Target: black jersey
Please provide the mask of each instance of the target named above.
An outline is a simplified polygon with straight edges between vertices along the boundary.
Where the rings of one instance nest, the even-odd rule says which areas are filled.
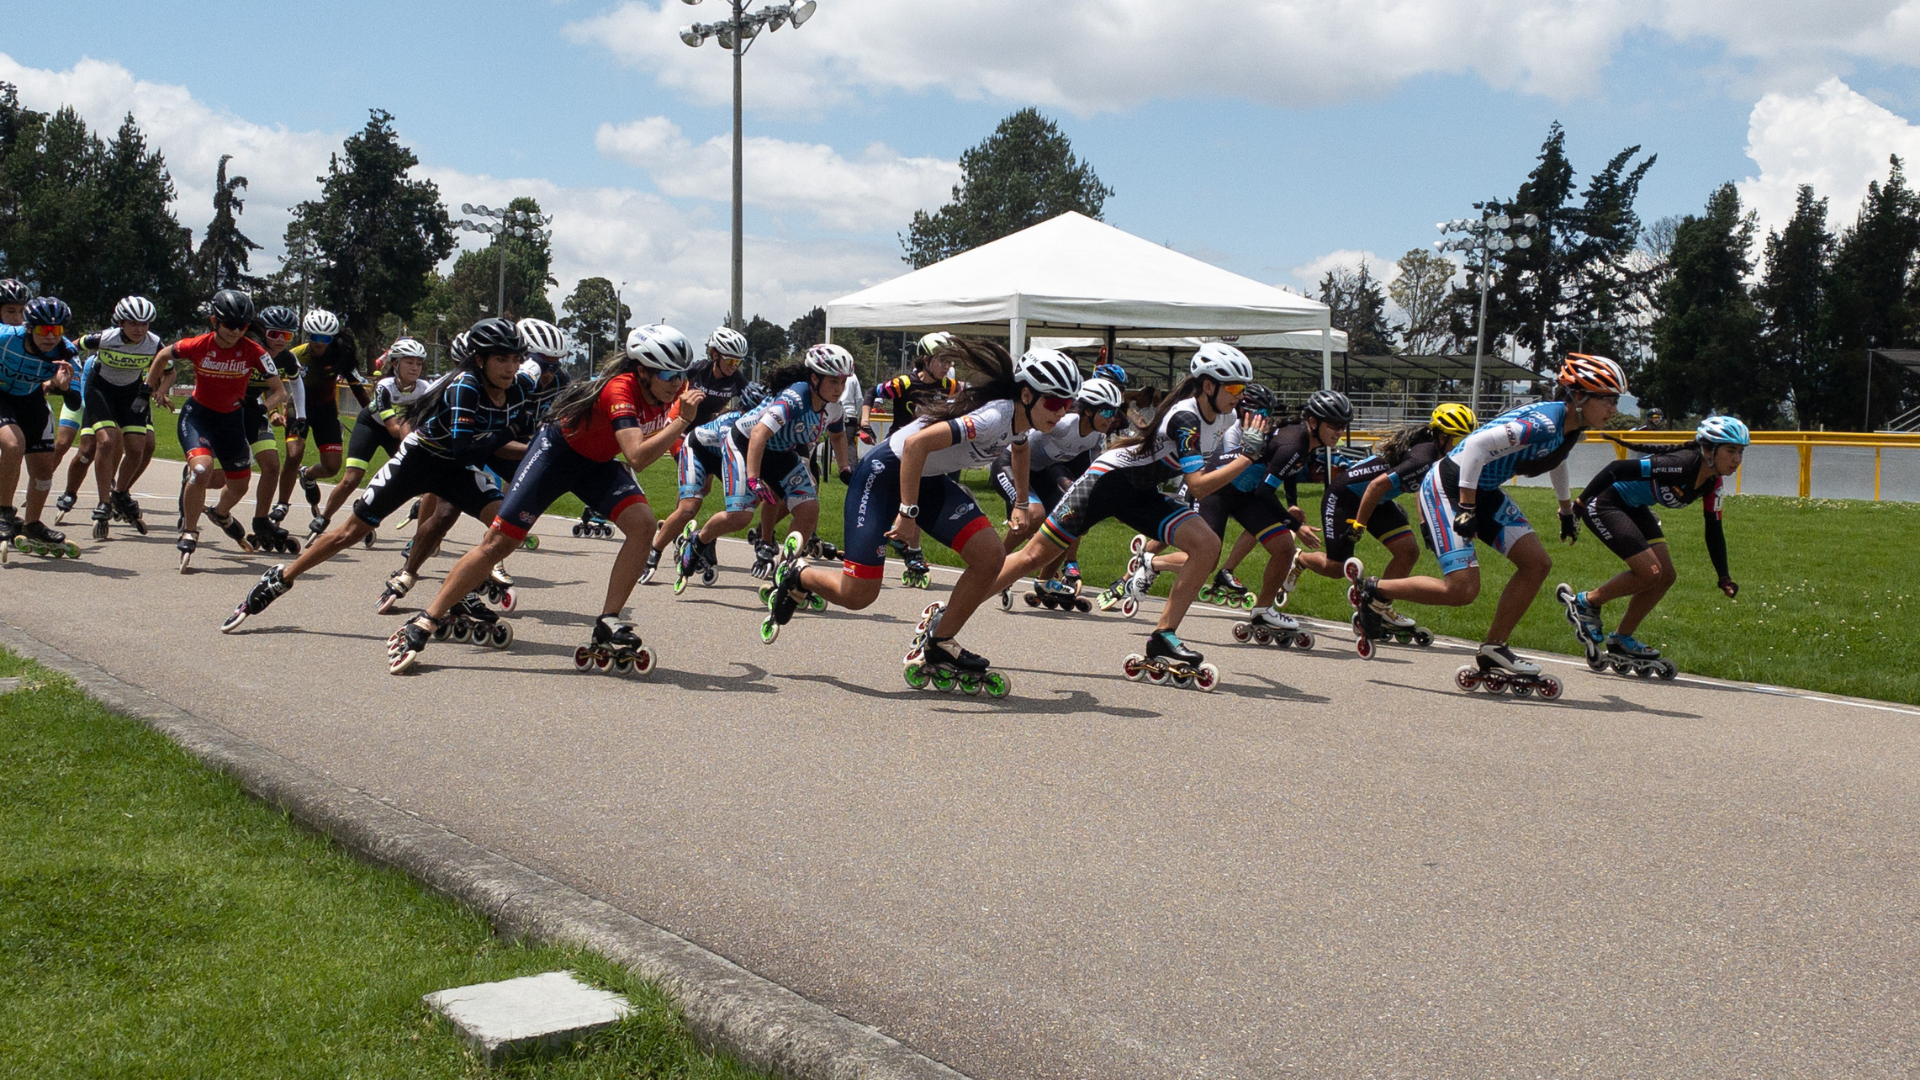
[[[730,410],[733,401],[750,383],[743,366],[737,366],[731,375],[721,375],[716,372],[712,360],[707,360],[696,365],[689,374],[689,385],[700,390],[706,395],[696,411],[692,427],[698,428]]]
[[[1376,453],[1343,470],[1342,486],[1357,496],[1363,496],[1373,480],[1382,475],[1391,476],[1389,491],[1383,501],[1390,500],[1415,489],[1445,452],[1439,441],[1429,435],[1408,447],[1399,464],[1392,465]]]
[[[1301,479],[1323,483],[1327,481],[1329,465],[1338,463],[1341,457],[1333,447],[1314,447],[1305,422],[1299,422],[1268,433],[1266,451],[1261,463],[1265,470],[1265,482],[1271,488],[1284,488],[1287,504],[1297,503],[1297,485]]]
[[[418,443],[433,454],[464,464],[483,464],[507,443],[525,438],[524,433],[534,427],[536,386],[531,376],[521,371],[505,392],[504,400],[497,406],[482,388],[479,376],[470,371],[462,371],[450,377],[443,392],[414,418],[416,429],[407,440]]]

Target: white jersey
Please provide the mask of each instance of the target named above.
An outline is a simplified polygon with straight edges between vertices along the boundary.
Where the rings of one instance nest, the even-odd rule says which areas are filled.
[[[1208,421],[1201,416],[1196,399],[1187,398],[1164,410],[1153,436],[1139,444],[1105,452],[1096,461],[1110,468],[1152,468],[1155,481],[1194,474],[1219,464],[1237,447],[1240,426],[1236,413],[1230,410]]]
[[[989,466],[1000,452],[1013,444],[1015,402],[1004,399],[990,402],[971,412],[951,420],[931,421],[925,417],[918,417],[889,436],[887,446],[896,456],[900,455],[907,439],[935,422],[950,427],[954,440],[953,444],[928,454],[921,473],[925,477],[955,473],[967,468],[983,468]]]
[[[1070,412],[1058,421],[1049,432],[1031,435],[1027,441],[1030,453],[1030,468],[1036,470],[1057,464],[1069,462],[1090,451],[1098,451],[1107,437],[1089,424],[1090,431],[1083,436],[1080,431],[1081,417],[1076,413]]]

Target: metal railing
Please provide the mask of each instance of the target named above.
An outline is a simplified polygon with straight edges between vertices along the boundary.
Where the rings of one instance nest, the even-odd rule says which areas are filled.
[[[1437,405],[1448,402],[1470,405],[1470,394],[1464,393],[1364,391],[1347,394],[1355,408],[1356,426],[1385,428],[1407,423],[1426,422]],[[1525,394],[1483,392],[1480,399],[1479,419],[1486,420],[1517,407],[1540,400],[1537,395]],[[1275,391],[1277,399],[1287,406],[1298,407],[1315,391],[1311,389],[1281,389]]]
[[[1814,474],[1814,452],[1817,447],[1871,449],[1874,453],[1873,478],[1873,501],[1880,501],[1882,494],[1883,456],[1886,450],[1920,450],[1920,434],[1787,431],[1756,431],[1751,434],[1754,446],[1790,446],[1797,450],[1799,462],[1798,495],[1803,499],[1811,496]],[[1689,440],[1690,433],[1683,431],[1669,432],[1608,432],[1604,434],[1631,445],[1668,445]],[[1735,475],[1736,494],[1743,491],[1745,465]],[[1628,455],[1628,447],[1615,444],[1616,457],[1623,458]]]

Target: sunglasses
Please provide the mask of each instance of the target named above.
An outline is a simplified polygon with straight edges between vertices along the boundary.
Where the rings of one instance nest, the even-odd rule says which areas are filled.
[[[663,371],[656,370],[653,375],[660,380],[667,382],[676,382],[686,380],[690,374],[689,370]]]
[[[334,335],[322,334],[311,334],[308,339],[311,343],[320,344],[330,344],[334,339]]]
[[[289,341],[295,336],[293,331],[269,330],[264,333],[267,339],[280,342]]]
[[[237,322],[221,319],[217,323],[222,328],[233,331],[244,331],[249,324],[246,322]]]
[[[1070,408],[1073,403],[1073,399],[1066,397],[1043,396],[1040,400],[1039,404],[1048,411],[1063,412]]]
[[[1123,410],[1118,407],[1104,407],[1097,410],[1094,415],[1098,418],[1114,418],[1119,416]]]
[[[37,325],[32,328],[35,334],[45,336],[63,336],[64,329],[64,325]]]
[[[1239,394],[1244,392],[1249,384],[1242,382],[1235,383],[1226,383],[1222,385],[1222,389],[1229,393]]]

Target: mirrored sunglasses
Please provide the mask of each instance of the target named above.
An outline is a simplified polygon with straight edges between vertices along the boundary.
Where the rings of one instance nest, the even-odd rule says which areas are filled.
[[[44,325],[35,325],[32,329],[35,334],[46,336],[63,336],[64,330],[64,325]]]
[[[322,334],[311,334],[308,339],[311,343],[320,344],[330,344],[334,339],[334,335]]]

